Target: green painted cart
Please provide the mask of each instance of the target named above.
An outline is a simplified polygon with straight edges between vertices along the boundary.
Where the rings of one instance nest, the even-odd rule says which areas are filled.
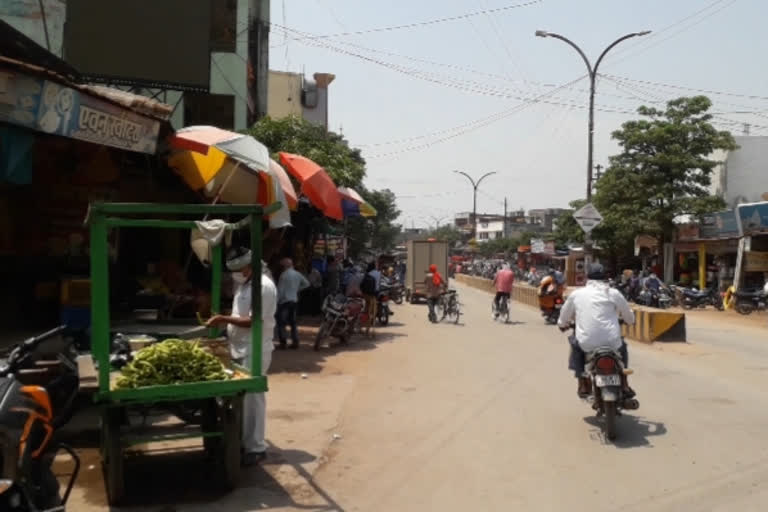
[[[113,383],[119,372],[110,367],[111,332],[110,326],[108,254],[108,232],[112,228],[194,229],[194,221],[177,219],[183,217],[208,215],[215,219],[227,215],[243,216],[242,220],[228,227],[232,229],[249,229],[254,275],[261,276],[261,219],[278,208],[279,204],[263,208],[257,205],[153,204],[135,203],[95,203],[89,208],[88,221],[90,226],[92,350],[97,369],[98,383],[95,399],[101,406],[102,428],[101,452],[106,486],[110,504],[118,504],[125,495],[123,449],[139,444],[177,440],[195,437],[202,438],[206,456],[210,458],[213,477],[222,488],[233,488],[239,476],[240,468],[241,425],[243,397],[246,392],[263,392],[267,390],[267,378],[261,375],[261,302],[260,279],[252,279],[252,372],[241,366],[234,367],[235,377],[228,380],[144,387],[136,389],[113,389]],[[149,432],[138,431],[126,421],[130,409],[146,410],[152,408],[171,411],[186,406],[200,412],[200,425],[185,424],[178,428]],[[212,314],[220,312],[221,299],[222,249],[220,245],[212,249]]]

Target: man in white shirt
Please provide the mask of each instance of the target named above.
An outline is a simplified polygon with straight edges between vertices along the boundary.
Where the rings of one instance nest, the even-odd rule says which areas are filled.
[[[289,258],[285,258],[280,262],[284,270],[278,279],[278,297],[277,328],[279,340],[279,349],[285,349],[287,344],[285,330],[286,326],[290,327],[292,343],[289,348],[294,349],[299,349],[299,341],[297,325],[297,308],[299,292],[310,286],[308,279],[293,268],[293,261]]]
[[[250,369],[252,336],[251,334],[252,284],[253,271],[251,265],[251,251],[240,249],[232,253],[227,261],[227,267],[232,273],[232,278],[236,286],[231,315],[215,315],[207,322],[208,326],[218,327],[226,326],[231,355],[234,361]],[[250,466],[266,458],[265,426],[266,420],[266,398],[264,393],[247,393],[244,398],[243,407],[243,423],[242,440],[244,453],[243,465]],[[262,375],[266,375],[271,362],[274,345],[272,340],[273,336],[277,303],[277,290],[274,283],[268,274],[268,267],[262,261],[261,291],[262,345]]]
[[[634,315],[623,295],[616,289],[609,287],[602,265],[594,263],[589,269],[587,285],[570,293],[561,310],[558,322],[559,329],[566,331],[575,320],[575,336],[570,337],[571,351],[569,362],[569,369],[573,370],[579,382],[578,395],[582,397],[589,395],[589,379],[583,377],[586,354],[601,348],[612,348],[621,354],[624,366],[628,366],[628,354],[626,345],[622,337],[619,319],[630,325],[634,323]],[[627,384],[627,391],[631,391]]]

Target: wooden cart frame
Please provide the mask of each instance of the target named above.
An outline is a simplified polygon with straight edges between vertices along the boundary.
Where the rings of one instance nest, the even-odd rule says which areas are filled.
[[[124,496],[123,461],[123,448],[134,444],[199,437],[203,438],[206,451],[213,459],[213,475],[224,487],[231,488],[236,484],[240,469],[241,424],[243,395],[247,392],[264,392],[268,389],[266,376],[262,376],[261,264],[262,246],[261,228],[263,217],[280,208],[279,202],[266,208],[256,205],[163,204],[145,203],[95,203],[89,208],[91,275],[91,335],[93,356],[98,365],[98,390],[95,395],[96,402],[102,406],[101,451],[107,490],[110,504],[117,504]],[[109,277],[108,262],[108,235],[110,228],[195,229],[195,221],[161,218],[171,216],[187,216],[209,215],[215,218],[226,215],[243,215],[243,220],[229,227],[233,229],[249,228],[252,254],[252,329],[251,372],[241,366],[236,369],[246,377],[228,380],[152,386],[135,389],[111,389]],[[201,428],[193,431],[136,436],[131,436],[124,426],[127,408],[133,406],[161,406],[186,402],[198,404],[202,412]],[[222,246],[218,245],[212,249],[212,280],[211,301],[213,314],[220,313],[221,307]]]

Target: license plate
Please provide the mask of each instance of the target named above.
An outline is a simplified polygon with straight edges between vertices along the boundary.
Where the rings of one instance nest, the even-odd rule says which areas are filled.
[[[619,375],[596,375],[595,380],[596,386],[600,387],[611,386],[618,386],[622,383]]]

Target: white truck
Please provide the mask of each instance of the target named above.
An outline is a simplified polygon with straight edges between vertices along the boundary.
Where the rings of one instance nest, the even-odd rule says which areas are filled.
[[[405,278],[406,298],[409,302],[414,303],[421,298],[426,299],[424,280],[431,264],[435,264],[440,274],[447,280],[449,263],[449,248],[447,242],[428,240],[415,240],[407,242],[406,279]]]

